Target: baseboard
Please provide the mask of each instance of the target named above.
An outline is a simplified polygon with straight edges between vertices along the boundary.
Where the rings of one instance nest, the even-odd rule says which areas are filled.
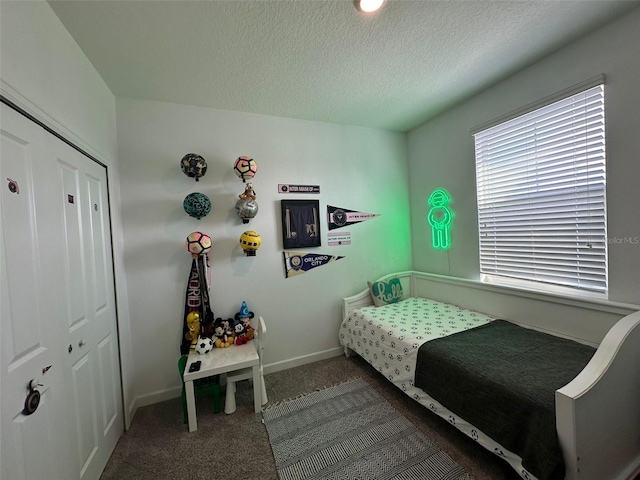
[[[640,478],[640,456],[638,456],[625,470],[618,478],[618,480],[636,480]]]
[[[136,397],[134,401],[136,408],[151,405],[175,398],[180,397],[181,393],[181,386],[178,386],[167,389],[160,390],[142,395]]]
[[[343,347],[336,347],[331,349],[318,352],[282,361],[264,365],[264,374],[274,373],[296,367],[339,356],[344,354],[344,350]]]
[[[264,366],[264,374],[273,373],[331,358],[345,354],[343,347],[336,347],[331,349],[286,360],[269,364]],[[129,418],[133,419],[134,415],[138,408],[151,405],[181,396],[181,386],[177,386],[171,388],[155,391],[147,394],[136,396],[129,406]]]

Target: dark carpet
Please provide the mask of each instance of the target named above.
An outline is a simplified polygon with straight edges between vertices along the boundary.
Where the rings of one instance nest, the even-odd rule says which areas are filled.
[[[279,480],[267,432],[260,415],[253,412],[252,386],[245,381],[237,385],[237,411],[231,415],[213,414],[213,401],[207,396],[197,396],[198,430],[190,434],[183,422],[181,404],[179,398],[138,409],[130,429],[120,439],[101,478],[103,480],[227,479],[242,480]],[[358,357],[347,358],[342,356],[267,375],[265,381],[270,405],[359,377],[368,383],[397,410],[419,429],[426,437],[477,480],[516,480],[520,478],[505,462],[481,447],[447,423],[405,395],[386,380],[367,363]]]

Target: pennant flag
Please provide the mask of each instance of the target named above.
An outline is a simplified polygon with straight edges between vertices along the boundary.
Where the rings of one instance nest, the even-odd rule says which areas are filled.
[[[375,214],[360,212],[331,206],[327,205],[328,221],[328,229],[331,230],[344,227],[345,226],[361,222],[379,216],[379,214]]]
[[[284,257],[285,271],[286,278],[302,274],[309,270],[338,260],[344,258],[343,256],[336,256],[312,253],[301,253],[283,252]]]

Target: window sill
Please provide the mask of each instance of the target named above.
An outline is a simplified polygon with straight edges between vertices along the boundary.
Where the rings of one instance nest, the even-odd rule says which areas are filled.
[[[436,274],[414,271],[414,275],[418,277],[422,277],[426,280],[492,292],[533,299],[560,304],[623,315],[627,315],[636,311],[640,310],[640,305],[617,302],[602,298],[595,298],[570,295],[539,291],[508,285],[491,283]]]

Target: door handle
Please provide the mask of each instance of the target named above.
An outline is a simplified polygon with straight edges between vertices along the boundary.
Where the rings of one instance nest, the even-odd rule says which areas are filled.
[[[32,379],[29,383],[28,388],[29,388],[29,392],[25,401],[23,412],[26,415],[30,415],[34,413],[37,409],[39,405],[41,396],[39,390],[38,392],[37,387],[42,386],[36,379]]]

